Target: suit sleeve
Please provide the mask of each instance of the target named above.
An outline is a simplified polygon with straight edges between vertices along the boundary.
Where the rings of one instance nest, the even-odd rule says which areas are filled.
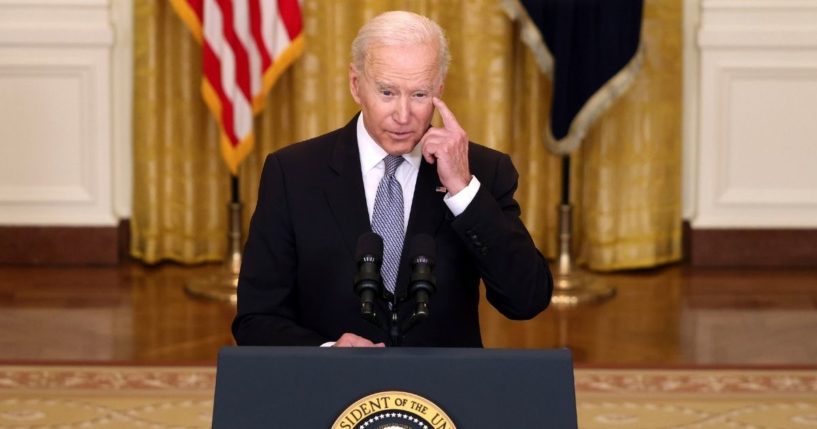
[[[465,211],[454,219],[452,226],[468,248],[486,286],[486,295],[490,303],[509,319],[521,320],[533,318],[548,306],[553,290],[553,280],[546,261],[536,248],[530,235],[520,218],[521,210],[513,196],[518,184],[518,175],[509,157],[503,154],[497,159],[493,178],[478,178],[483,184]]]
[[[232,331],[238,345],[319,345],[329,340],[317,333],[300,325],[299,320],[296,282],[297,260],[292,222],[289,212],[285,179],[278,159],[275,154],[267,156],[260,183],[257,205],[251,221],[248,239],[245,246],[239,278],[237,296],[237,314],[232,325]]]

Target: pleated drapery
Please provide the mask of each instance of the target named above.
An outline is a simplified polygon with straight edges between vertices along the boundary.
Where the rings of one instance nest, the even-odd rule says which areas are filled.
[[[517,197],[523,209],[523,218],[540,250],[549,258],[557,254],[557,211],[560,195],[561,158],[548,153],[542,142],[550,97],[549,80],[540,73],[530,52],[520,40],[517,27],[504,13],[498,0],[468,0],[424,1],[370,0],[350,2],[307,0],[302,1],[306,47],[303,56],[283,75],[269,95],[266,109],[256,118],[257,146],[239,170],[245,230],[254,207],[261,169],[266,153],[344,125],[357,110],[348,90],[349,47],[360,26],[369,18],[387,9],[411,10],[431,17],[447,31],[453,59],[442,96],[472,140],[510,154],[521,176]],[[647,267],[681,259],[681,0],[646,0],[643,36],[645,49],[644,66],[629,91],[595,124],[574,157],[572,181],[575,210],[575,253],[579,261],[595,271]],[[170,260],[186,263],[223,260],[227,247],[227,205],[230,195],[229,174],[218,152],[218,130],[200,95],[201,63],[200,48],[166,0],[134,0],[134,197],[131,224],[131,255],[148,263]]]

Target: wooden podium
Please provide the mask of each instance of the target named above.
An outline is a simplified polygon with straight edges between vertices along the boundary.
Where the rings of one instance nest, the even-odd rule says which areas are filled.
[[[213,429],[303,428],[308,429],[367,429],[420,428],[424,429],[537,428],[574,429],[577,425],[572,359],[569,350],[534,350],[430,348],[343,349],[310,347],[229,347],[221,350],[218,364],[213,421]]]

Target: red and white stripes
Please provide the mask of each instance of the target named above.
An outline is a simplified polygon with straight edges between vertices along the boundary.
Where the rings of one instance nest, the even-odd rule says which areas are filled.
[[[299,0],[170,0],[176,10],[202,44],[203,54],[202,60],[203,68],[202,93],[207,104],[219,123],[221,132],[221,152],[230,170],[235,174],[240,163],[251,150],[254,138],[253,129],[253,115],[263,108],[266,95],[282,72],[294,61],[303,49],[303,31]]]

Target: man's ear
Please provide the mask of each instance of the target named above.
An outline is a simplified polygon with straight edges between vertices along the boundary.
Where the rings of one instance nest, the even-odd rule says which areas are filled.
[[[354,100],[358,104],[360,104],[360,93],[359,95],[360,87],[360,75],[353,64],[349,64],[349,85],[351,94]]]

